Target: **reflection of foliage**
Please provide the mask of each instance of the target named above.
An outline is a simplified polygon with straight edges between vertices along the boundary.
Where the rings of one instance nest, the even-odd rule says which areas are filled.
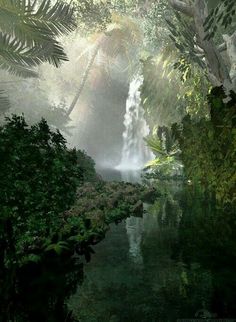
[[[235,94],[231,91],[231,99],[226,103],[223,102],[226,97],[222,88],[214,88],[209,96],[209,100],[211,120],[203,119],[196,123],[187,116],[183,119],[182,125],[173,125],[173,132],[176,136],[179,142],[181,151],[181,156],[187,176],[194,181],[199,181],[204,188],[214,193],[218,201],[223,204],[235,204],[236,200],[236,191],[235,186],[236,178],[235,167],[231,166],[235,163],[236,149],[236,129],[235,118],[236,112],[235,105],[236,99]]]
[[[178,227],[178,224],[180,220],[182,212],[177,199],[178,195],[176,193],[175,189],[173,189],[173,182],[164,180],[159,180],[158,183],[161,183],[161,187],[159,188],[161,195],[161,197],[156,199],[156,200],[153,205],[149,206],[148,212],[152,215],[156,216],[160,227],[164,229],[168,227]]]
[[[183,210],[182,217],[179,230],[177,252],[180,256],[187,264],[194,263],[199,263],[203,267],[211,270],[212,277],[213,295],[211,302],[213,309],[221,316],[229,317],[235,315],[235,298],[236,282],[235,278],[236,248],[235,234],[236,230],[235,215],[235,210],[230,207],[224,210],[217,208],[209,195],[205,198],[198,186],[190,186],[186,188],[181,198],[181,206]],[[206,279],[205,287],[208,287],[210,276]]]
[[[35,263],[31,262],[24,266],[17,269],[14,276],[11,275],[11,270],[4,270],[4,276],[0,275],[1,288],[0,291],[0,309],[1,321],[33,322],[41,322],[45,321],[56,322],[75,322],[79,320],[72,318],[71,313],[66,306],[66,302],[71,295],[76,291],[78,284],[82,282],[83,274],[83,267],[81,263],[78,263],[78,259],[62,256],[53,256],[50,254],[40,263]],[[16,289],[13,281],[15,280],[17,284],[17,298],[15,295]],[[14,280],[11,279],[13,276]]]
[[[141,316],[142,321],[175,321],[179,318],[194,317],[197,310],[204,309],[211,312],[211,303],[213,292],[213,275],[209,270],[196,263],[188,266],[180,261],[176,262],[171,259],[172,250],[171,246],[177,238],[176,224],[181,211],[176,196],[172,191],[177,189],[173,186],[166,188],[165,194],[148,210],[149,215],[143,219],[141,251],[143,259],[141,267],[131,261],[127,255],[128,248],[124,226],[113,228],[113,232],[97,252],[96,265],[91,265],[86,272],[87,277],[77,295],[72,300],[71,306],[74,310],[76,316],[87,322],[96,321],[139,321]],[[159,186],[163,187],[166,183],[162,182]],[[116,265],[114,271],[114,262]]]
[[[223,211],[221,207],[219,209],[209,193],[207,197],[202,192],[200,185],[191,185],[186,187],[181,196],[180,200],[181,207],[183,210],[182,218],[180,224],[179,239],[180,245],[179,249],[183,257],[186,262],[198,262],[209,267],[220,266],[224,266],[231,263],[235,263],[236,251],[235,231],[236,225],[234,218],[235,212],[231,206]]]

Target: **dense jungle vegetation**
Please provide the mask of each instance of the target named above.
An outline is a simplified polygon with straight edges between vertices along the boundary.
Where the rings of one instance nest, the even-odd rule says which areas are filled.
[[[236,215],[236,4],[235,0],[59,0],[0,0],[0,266],[0,321],[18,322],[39,321],[137,321],[171,321],[191,315],[199,309],[203,309],[203,318],[231,318],[236,316],[235,295]],[[91,285],[85,283],[80,309],[69,299],[83,280],[83,264],[90,261],[94,246],[102,241],[113,223],[117,224],[127,217],[139,217],[145,214],[145,203],[149,204],[148,213],[156,218],[159,227],[156,235],[146,236],[147,244],[141,244],[148,274],[144,275],[151,290],[147,292],[144,285],[140,293],[151,306],[161,302],[162,312],[157,307],[151,311],[143,307],[141,312],[122,306],[105,319],[106,314],[97,303],[103,298],[121,299],[123,294],[109,294],[109,288],[100,294],[104,281],[100,277],[101,283],[90,303]],[[114,168],[121,160],[123,124],[130,83],[138,75],[142,77],[142,83],[139,89],[145,118],[150,131],[144,140],[154,156],[142,169],[142,182],[105,181],[98,172],[99,167]],[[152,263],[157,262],[159,257],[168,271],[165,252],[178,266],[171,267],[173,279],[161,272],[165,284],[160,284],[152,270]],[[149,253],[148,243],[159,249],[158,257]],[[182,189],[172,192],[173,181],[180,183]],[[206,316],[216,309],[216,315]],[[90,307],[96,308],[98,316]],[[104,271],[98,272],[103,277]]]

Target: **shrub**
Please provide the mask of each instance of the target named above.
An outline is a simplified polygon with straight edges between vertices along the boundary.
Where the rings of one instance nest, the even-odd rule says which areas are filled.
[[[2,244],[0,258],[5,258],[5,264],[16,261],[18,257],[23,254],[37,253],[37,248],[41,247],[46,238],[53,239],[55,233],[61,224],[62,219],[61,213],[69,208],[73,203],[75,199],[77,186],[83,179],[83,171],[82,167],[78,166],[76,151],[70,150],[66,147],[65,140],[59,131],[54,132],[50,130],[47,122],[43,119],[35,125],[30,127],[26,124],[24,117],[14,115],[10,118],[7,118],[5,124],[0,127],[0,187],[1,191],[0,198],[1,213],[0,218],[0,244]]]

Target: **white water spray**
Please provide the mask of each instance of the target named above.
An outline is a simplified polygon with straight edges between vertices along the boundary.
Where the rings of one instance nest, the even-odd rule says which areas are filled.
[[[149,133],[149,128],[145,120],[144,115],[144,111],[142,105],[141,106],[140,87],[143,82],[143,78],[140,76],[136,76],[130,84],[128,100],[126,102],[126,113],[124,119],[124,123],[125,129],[123,133],[123,141],[122,158],[120,163],[117,168],[121,170],[126,170],[130,169],[134,170],[138,170],[144,167],[147,162],[153,158],[153,154],[145,144],[144,139]]]

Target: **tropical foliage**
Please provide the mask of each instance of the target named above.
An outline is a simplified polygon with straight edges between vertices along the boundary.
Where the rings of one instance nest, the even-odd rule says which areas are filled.
[[[23,117],[13,115],[12,118],[7,119],[5,125],[0,128],[1,188],[2,193],[0,198],[1,210],[0,227],[1,257],[3,261],[0,264],[7,267],[22,265],[29,261],[39,261],[43,252],[53,251],[60,254],[64,251],[74,251],[75,244],[82,243],[83,250],[77,252],[82,256],[92,240],[104,236],[109,223],[120,220],[131,213],[135,213],[141,209],[142,204],[136,204],[139,198],[144,198],[147,192],[142,186],[123,183],[113,183],[105,184],[96,174],[94,167],[94,161],[82,151],[70,150],[66,147],[65,140],[59,131],[55,132],[49,129],[46,121],[44,120],[30,127],[26,123]],[[89,250],[86,258],[90,257]]]
[[[209,116],[209,110],[205,98],[209,91],[210,86],[204,75],[199,68],[194,67],[190,64],[186,65],[185,61],[179,61],[183,69],[178,70],[174,69],[177,54],[173,46],[166,46],[156,57],[149,56],[146,58],[142,59],[142,69],[144,80],[141,90],[141,95],[143,106],[145,110],[145,114],[152,132],[155,134],[158,126],[171,126],[171,123],[180,122],[186,113],[190,114],[195,119]]]
[[[18,0],[14,1],[8,0],[2,0],[0,4],[1,31],[0,36],[0,48],[1,54],[0,67],[10,72],[25,77],[38,75],[30,68],[38,65],[43,62],[48,62],[58,67],[62,61],[68,60],[66,54],[56,38],[63,34],[67,34],[76,28],[73,9],[68,4],[58,1],[52,6],[50,0],[43,0],[41,4],[37,5],[36,1],[24,1]]]
[[[70,151],[66,148],[64,139],[59,132],[52,132],[49,128],[45,120],[31,127],[28,127],[23,117],[14,116],[10,119],[7,119],[7,123],[0,128],[1,180],[1,196],[0,200],[1,206],[1,243],[4,245],[1,250],[4,254],[4,258],[6,266],[14,264],[22,254],[29,255],[41,246],[46,237],[52,239],[56,231],[61,224],[61,217],[60,213],[68,209],[75,199],[76,188],[79,183],[83,181],[82,170],[78,165],[75,150]]]
[[[41,321],[74,321],[78,318],[84,321],[101,320],[148,321],[155,320],[166,321],[193,314],[197,317],[203,312],[204,318],[214,317],[213,308],[217,307],[218,317],[235,314],[235,267],[236,247],[235,243],[236,175],[236,95],[235,91],[236,77],[235,67],[236,61],[235,0],[159,0],[155,1],[145,0],[0,0],[0,109],[4,115],[11,104],[13,114],[24,110],[24,116],[11,115],[0,125],[0,285],[0,320],[22,322]],[[84,151],[69,148],[65,139],[56,127],[68,134],[73,120],[75,133],[70,146],[84,140],[83,148],[91,151],[98,161],[116,163],[122,148],[122,124],[130,79],[137,74],[142,74],[141,99],[151,134],[144,140],[156,157],[146,165],[143,177],[145,185],[122,182],[106,182],[95,172],[95,161]],[[97,285],[88,278],[85,293],[79,291],[83,308],[73,313],[64,305],[72,293],[76,291],[82,272],[81,255],[88,262],[94,252],[92,247],[103,239],[111,223],[118,223],[129,216],[122,239],[118,247],[112,248],[112,261],[106,255],[103,265],[98,265]],[[107,281],[114,284],[114,261],[121,260],[121,282],[116,289],[107,286]],[[88,80],[90,85],[83,98],[81,110],[70,119],[69,115],[80,98]],[[55,68],[69,57],[71,62],[54,77]],[[122,251],[126,255],[129,241],[129,258],[120,256]],[[127,307],[127,300],[138,305]],[[111,301],[109,308],[100,304]],[[152,204],[143,209],[144,201]],[[133,275],[137,262],[140,267]],[[127,267],[131,274],[123,274]],[[18,75],[26,79],[17,80]],[[107,248],[111,251],[108,239]]]
[[[230,30],[228,35],[224,36],[222,34],[222,30],[218,38],[214,39],[213,38],[217,29],[216,25],[214,21],[220,22],[223,18],[222,24],[226,27],[232,23],[235,12],[234,5],[234,1],[228,0],[224,1],[222,5],[216,3],[209,16],[209,6],[207,2],[203,0],[199,1],[196,0],[191,3],[184,1],[169,0],[170,6],[174,9],[178,24],[168,21],[171,38],[180,52],[180,57],[185,59],[187,62],[196,63],[205,70],[207,78],[211,83],[214,86],[224,85],[228,90],[233,89],[235,90],[235,72],[231,69],[234,64],[234,58],[231,54],[235,49],[235,45],[234,41],[229,41],[235,38],[235,29]],[[222,51],[226,51],[228,55],[228,60],[222,52]],[[227,9],[225,14],[225,9]]]
[[[236,21],[235,20],[236,5],[235,1],[231,0],[223,0],[225,1],[220,1],[217,5],[212,8],[209,14],[204,23],[205,30],[209,32],[208,33],[207,38],[210,39],[214,37],[219,30],[219,26],[224,27],[224,31],[227,32],[234,31]]]
[[[0,68],[5,70],[15,75],[25,77],[37,77],[37,73],[33,68],[44,62],[48,62],[57,67],[64,61],[68,60],[66,54],[57,39],[59,35],[67,34],[76,28],[73,8],[67,4],[57,0],[53,6],[50,0],[43,0],[40,5],[34,0],[24,1],[18,0],[14,1],[10,0],[0,0]],[[9,101],[5,94],[1,90],[0,95],[0,109],[1,113],[6,111],[10,106]]]
[[[212,193],[220,205],[231,205],[235,206],[236,198],[235,190],[236,174],[235,169],[236,145],[236,125],[235,121],[236,117],[236,98],[235,93],[231,92],[230,99],[226,104],[225,100],[226,96],[222,87],[212,89],[211,93],[208,97],[211,119],[202,119],[197,122],[191,119],[189,115],[184,118],[181,124],[172,126],[173,132],[178,141],[181,152],[181,156],[184,166],[185,172],[188,178],[196,183],[200,183],[205,192]]]
[[[164,127],[159,126],[157,134],[149,137],[145,138],[146,143],[155,155],[155,159],[148,162],[145,167],[146,170],[151,170],[152,174],[150,174],[156,178],[177,177],[182,175],[182,167],[180,161],[178,157],[179,153],[180,152],[176,141],[171,132],[170,128],[163,126]]]

